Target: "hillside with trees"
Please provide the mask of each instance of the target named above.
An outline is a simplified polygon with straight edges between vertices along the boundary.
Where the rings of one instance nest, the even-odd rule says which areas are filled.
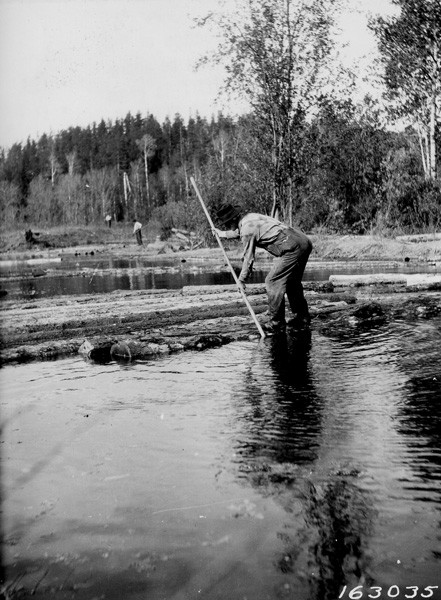
[[[441,10],[437,1],[394,0],[401,10],[398,16],[370,22],[379,42],[387,94],[387,116],[379,102],[368,96],[358,103],[335,89],[342,74],[329,68],[333,44],[331,33],[334,0],[322,0],[312,3],[289,0],[252,0],[244,5],[244,13],[215,23],[224,38],[216,58],[225,62],[228,75],[225,85],[246,97],[251,107],[249,114],[234,118],[220,113],[208,119],[197,114],[185,122],[179,114],[161,123],[150,113],[127,114],[124,118],[72,128],[14,145],[0,154],[0,217],[4,228],[103,224],[107,213],[117,222],[158,220],[165,233],[172,227],[202,231],[207,226],[189,181],[193,175],[213,215],[223,202],[233,202],[248,210],[277,214],[287,222],[297,224],[311,232],[319,230],[342,233],[433,231],[441,227],[441,194],[439,157],[441,142],[438,111],[441,93],[441,53],[439,45]],[[398,118],[403,126],[394,128]]]

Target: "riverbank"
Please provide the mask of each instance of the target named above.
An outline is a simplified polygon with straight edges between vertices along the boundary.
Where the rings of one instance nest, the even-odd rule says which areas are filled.
[[[136,245],[131,226],[118,224],[111,228],[78,227],[43,229],[34,233],[35,243],[28,243],[25,239],[25,231],[2,231],[0,237],[0,259],[23,259],[58,256],[71,253],[76,254],[104,253],[119,256],[150,256],[163,255],[204,258],[218,256],[219,250],[213,241],[212,247],[207,247],[203,240],[198,239],[188,245],[178,235],[173,235],[167,240],[159,240],[159,227],[154,224],[146,230],[143,246]],[[387,237],[376,235],[344,235],[310,234],[314,247],[311,259],[324,260],[387,260],[441,263],[441,233],[433,233]],[[234,254],[239,255],[241,250],[240,243],[230,240],[225,245]]]

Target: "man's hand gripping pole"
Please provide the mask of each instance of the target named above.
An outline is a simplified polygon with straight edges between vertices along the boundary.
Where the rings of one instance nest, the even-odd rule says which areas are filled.
[[[250,304],[242,286],[230,262],[222,243],[202,198],[193,177],[190,177],[190,180],[203,209],[211,228],[222,251],[238,288],[253,319],[262,338],[264,338],[265,334]]]

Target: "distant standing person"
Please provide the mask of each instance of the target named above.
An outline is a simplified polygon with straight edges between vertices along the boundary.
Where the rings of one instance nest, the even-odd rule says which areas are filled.
[[[138,245],[143,245],[142,234],[141,230],[142,228],[142,224],[138,221],[136,219],[133,221],[134,225],[133,233],[136,237],[136,238]]]
[[[107,214],[105,218],[105,219],[107,223],[109,228],[111,228],[112,219],[111,215]]]

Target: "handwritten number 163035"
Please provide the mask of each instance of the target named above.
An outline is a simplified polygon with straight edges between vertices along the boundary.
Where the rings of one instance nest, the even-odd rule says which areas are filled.
[[[420,598],[429,598],[433,597],[434,591],[439,586],[427,586],[421,589],[417,586],[406,586],[405,588],[401,588],[397,585],[393,585],[388,588],[384,588],[377,586],[365,587],[360,585],[348,590],[346,584],[337,598],[341,599],[346,597],[350,600],[360,600],[363,598],[377,599],[386,598],[405,598],[409,599]]]

